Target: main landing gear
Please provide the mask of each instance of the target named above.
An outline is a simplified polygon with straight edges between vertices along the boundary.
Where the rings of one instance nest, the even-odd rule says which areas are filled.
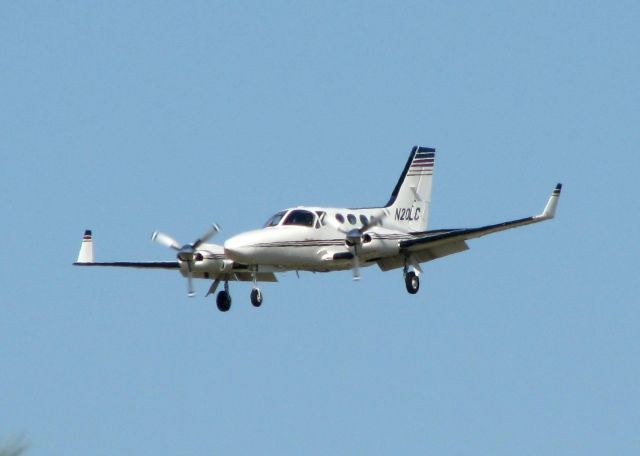
[[[216,304],[218,309],[222,312],[226,312],[230,310],[232,302],[231,296],[229,292],[229,286],[228,281],[224,281],[224,290],[218,292],[216,296]],[[261,290],[257,286],[255,281],[250,296],[251,304],[255,307],[261,307],[263,300],[263,295]],[[214,293],[220,283],[218,278],[212,285],[208,294]]]
[[[411,271],[406,273],[404,278],[407,291],[411,294],[415,294],[418,292],[420,284],[419,278],[415,272]]]
[[[232,301],[230,294],[226,291],[220,291],[217,295],[216,299],[216,303],[218,308],[221,312],[226,312],[230,309]]]
[[[216,299],[216,303],[218,308],[221,312],[226,312],[230,309],[232,301],[229,291],[228,281],[225,281],[224,286],[224,290],[220,291],[217,295]]]
[[[416,261],[411,261],[412,257],[404,261],[406,261],[404,266],[403,273],[406,288],[408,293],[412,294],[416,294],[418,292],[420,285],[419,275],[422,271],[419,265]],[[414,270],[408,271],[409,262],[410,260]]]

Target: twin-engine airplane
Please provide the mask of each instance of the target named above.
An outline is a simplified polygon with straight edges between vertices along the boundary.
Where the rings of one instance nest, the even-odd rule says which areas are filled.
[[[422,272],[420,264],[467,250],[467,240],[505,230],[552,219],[555,214],[562,185],[557,184],[542,213],[535,216],[469,229],[443,229],[427,231],[434,165],[435,149],[415,146],[412,151],[388,203],[384,207],[358,209],[302,206],[280,211],[271,217],[261,229],[245,232],[230,238],[220,245],[207,242],[220,230],[216,223],[199,238],[190,244],[181,244],[169,236],[157,231],[152,236],[153,241],[177,251],[177,261],[165,262],[94,262],[91,230],[85,231],[76,266],[105,266],[178,270],[188,281],[188,296],[194,296],[193,278],[213,280],[207,295],[215,293],[221,282],[223,286],[216,299],[218,310],[225,312],[232,307],[228,281],[251,281],[253,285],[250,297],[252,305],[259,307],[264,299],[257,282],[277,282],[275,274],[288,271],[326,272],[351,269],[355,280],[359,279],[359,267],[376,265],[384,271],[401,268],[407,291],[411,294],[417,293],[420,284],[419,277]]]

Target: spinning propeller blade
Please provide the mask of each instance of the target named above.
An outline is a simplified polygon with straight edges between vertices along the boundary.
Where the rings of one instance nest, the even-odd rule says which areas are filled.
[[[176,240],[169,236],[159,231],[155,231],[151,237],[152,240],[166,247],[171,248],[175,250],[180,250],[181,246]]]
[[[181,262],[185,264],[187,271],[187,288],[188,296],[192,297],[196,295],[193,285],[193,276],[192,271],[196,256],[195,254],[198,247],[205,243],[220,230],[219,226],[213,223],[210,228],[191,244],[180,245],[177,241],[170,236],[156,230],[152,235],[151,239],[159,244],[177,251],[177,259]]]
[[[372,216],[369,220],[367,224],[366,224],[361,228],[361,232],[363,233],[368,230],[375,226],[381,225],[383,220],[387,217],[387,214],[384,212],[376,216]]]
[[[352,278],[355,282],[356,281],[360,280],[359,265],[358,255],[354,253],[353,259],[352,262]]]
[[[196,294],[193,287],[193,282],[191,266],[191,262],[187,262],[187,287],[188,297],[194,297]]]
[[[332,217],[327,217],[326,222],[338,231],[346,235],[348,231],[344,229],[342,225],[336,220]]]
[[[354,281],[360,280],[359,265],[359,254],[358,247],[362,245],[365,232],[376,226],[381,225],[383,220],[389,215],[385,212],[383,212],[378,215],[373,216],[360,228],[345,229],[339,222],[332,217],[328,217],[326,221],[330,225],[335,229],[345,235],[345,243],[350,252],[353,254],[352,267],[352,276]]]
[[[190,245],[195,249],[196,249],[202,244],[206,242],[212,237],[219,232],[220,229],[218,225],[214,223],[209,229],[194,242]]]

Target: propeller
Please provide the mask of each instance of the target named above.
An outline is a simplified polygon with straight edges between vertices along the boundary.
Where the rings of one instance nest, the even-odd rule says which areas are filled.
[[[182,245],[170,236],[162,232],[156,231],[152,234],[151,239],[159,244],[177,251],[177,259],[185,263],[187,270],[187,289],[189,298],[195,296],[195,292],[193,286],[192,270],[196,259],[196,252],[199,246],[206,242],[221,230],[218,225],[214,223],[210,228],[192,243]]]
[[[365,232],[376,226],[381,225],[383,220],[388,216],[384,212],[379,215],[371,217],[362,227],[346,230],[338,221],[331,217],[328,220],[329,224],[342,233],[345,234],[345,243],[353,255],[352,264],[352,277],[354,281],[358,281],[360,278],[359,268],[360,264],[359,259],[359,250],[368,235]]]

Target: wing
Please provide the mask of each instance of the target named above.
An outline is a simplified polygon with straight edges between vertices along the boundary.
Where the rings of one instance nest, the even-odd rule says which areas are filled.
[[[417,252],[448,245],[458,245],[460,248],[467,240],[506,230],[544,221],[551,219],[555,216],[558,200],[561,192],[562,184],[557,184],[542,214],[524,218],[476,228],[464,229],[440,230],[425,233],[424,235],[409,239],[400,242],[400,250],[406,252]]]
[[[79,266],[119,267],[149,269],[180,269],[178,261],[166,262],[160,262],[156,261],[150,262],[132,262],[128,261],[108,262],[94,262],[93,240],[91,230],[85,230],[83,237],[82,242],[77,261],[72,265]]]
[[[542,213],[538,215],[475,228],[427,231],[422,233],[414,233],[413,237],[400,241],[400,256],[379,261],[380,268],[386,270],[401,267],[404,263],[406,258],[412,258],[418,263],[429,261],[466,250],[469,248],[465,241],[498,232],[544,221],[554,218],[561,190],[563,184],[557,184]]]
[[[91,267],[116,267],[127,268],[181,270],[181,273],[186,274],[178,261],[171,261],[167,262],[157,261],[149,261],[145,262],[133,261],[94,262],[93,239],[91,230],[85,230],[80,250],[77,261],[73,263],[74,266]],[[253,276],[248,270],[247,266],[233,262],[230,268],[227,272],[219,272],[219,269],[213,268],[210,270],[199,267],[194,268],[191,272],[193,278],[234,281],[253,281]],[[277,278],[273,272],[258,272],[255,279],[259,282],[277,282]],[[215,251],[210,259],[215,258],[225,260],[224,255],[215,255]],[[212,245],[208,245],[208,249],[214,249],[218,246]]]
[[[75,266],[90,266],[113,267],[138,268],[141,269],[168,269],[172,270],[179,269],[179,262],[76,262],[72,264]]]

